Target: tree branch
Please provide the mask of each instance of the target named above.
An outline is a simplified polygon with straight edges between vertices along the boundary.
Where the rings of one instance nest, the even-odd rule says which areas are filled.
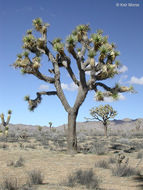
[[[55,81],[55,79],[51,77],[48,77],[44,75],[38,70],[37,71],[33,73],[36,77],[49,83],[54,83]]]
[[[62,88],[61,86],[60,75],[59,66],[56,62],[56,64],[53,64],[55,72],[55,84],[54,82],[55,86],[55,87],[57,91],[57,95],[61,101],[66,111],[69,112],[71,108],[67,101]]]
[[[45,92],[47,91],[41,91],[43,92],[38,92],[36,93],[37,97],[34,99],[30,99],[30,97],[29,96],[25,96],[25,101],[28,101],[29,106],[29,110],[32,111],[38,106],[39,103],[40,105],[42,98],[41,96],[44,95],[57,95],[57,92],[55,91],[51,91]]]
[[[78,86],[79,86],[80,82],[77,80],[75,75],[71,67],[69,66],[66,68],[68,72],[74,83]]]

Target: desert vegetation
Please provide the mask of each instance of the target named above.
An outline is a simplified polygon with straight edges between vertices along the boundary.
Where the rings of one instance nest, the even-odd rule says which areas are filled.
[[[56,130],[51,130],[50,126],[44,127],[40,126],[41,130],[37,126],[9,125],[9,132],[6,138],[5,135],[0,137],[0,154],[2,155],[0,158],[1,165],[0,182],[0,186],[2,190],[28,190],[63,189],[67,190],[72,189],[96,189],[100,190],[113,189],[117,190],[121,188],[136,190],[141,188],[143,184],[142,176],[143,162],[142,156],[143,142],[141,137],[143,137],[143,119],[139,120],[140,125],[139,129],[140,135],[137,134],[138,130],[136,127],[137,120],[116,120],[110,121],[110,125],[108,131],[110,135],[105,139],[104,132],[104,128],[101,122],[90,121],[81,123],[77,123],[77,128],[78,154],[67,154],[66,150],[67,144],[66,146],[67,140],[66,132],[67,124],[56,128]]]

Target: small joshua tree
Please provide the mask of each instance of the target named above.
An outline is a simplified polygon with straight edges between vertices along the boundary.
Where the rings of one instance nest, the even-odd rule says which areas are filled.
[[[51,131],[52,123],[53,122],[49,122],[50,131]]]
[[[136,120],[135,124],[137,132],[138,131],[141,129],[141,121],[140,120]]]
[[[94,107],[90,109],[90,115],[93,117],[90,119],[95,119],[102,122],[103,123],[105,136],[107,137],[107,129],[108,121],[110,118],[114,118],[117,114],[118,113],[114,110],[113,109],[110,105],[106,104],[105,106],[101,105],[98,107],[94,108]],[[89,119],[91,118],[86,118]]]
[[[3,112],[0,116],[2,124],[2,125],[4,128],[3,135],[4,133],[7,137],[8,132],[8,128],[9,130],[8,125],[9,124],[11,117],[12,112],[13,111],[9,110],[8,111],[7,121],[6,122],[4,116]],[[1,130],[0,130],[1,132],[3,131]]]
[[[47,91],[37,92],[35,99],[31,99],[28,95],[25,98],[29,105],[29,109],[33,111],[42,101],[42,96],[48,96],[53,95],[57,96],[60,100],[65,110],[68,114],[68,126],[67,139],[68,151],[77,151],[76,121],[79,109],[84,101],[89,91],[94,90],[96,94],[97,101],[103,101],[105,97],[118,97],[118,93],[121,93],[129,91],[133,91],[133,87],[128,87],[117,85],[110,87],[104,83],[105,81],[114,77],[118,73],[119,61],[116,60],[116,58],[119,54],[114,44],[108,42],[108,37],[103,35],[103,30],[97,30],[97,32],[90,35],[89,36],[90,26],[86,24],[77,26],[66,39],[65,41],[60,38],[56,38],[51,42],[48,38],[49,36],[47,35],[49,24],[44,23],[41,18],[36,18],[38,19],[33,20],[34,29],[37,33],[33,32],[33,30],[28,30],[26,34],[23,39],[23,47],[24,51],[22,54],[18,54],[15,63],[12,65],[16,68],[20,68],[23,74],[30,74],[45,82],[49,83],[54,85],[56,91]],[[65,73],[63,70],[67,72],[71,78],[78,91],[76,99],[74,104],[70,105],[66,97],[62,88],[62,80]],[[42,55],[47,56],[47,71],[50,71],[46,75],[41,72],[41,61]],[[90,77],[86,77],[86,71],[90,72]],[[99,92],[99,88],[104,90]],[[39,35],[35,34],[40,33],[40,38]]]
[[[42,131],[42,127],[40,126],[38,126],[39,133],[40,132]]]

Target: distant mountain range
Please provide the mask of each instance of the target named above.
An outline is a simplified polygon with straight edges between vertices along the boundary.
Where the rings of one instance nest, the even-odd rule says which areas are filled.
[[[138,121],[140,124],[140,129],[143,129],[143,118],[134,119],[134,120],[127,118],[126,118],[122,120],[117,120],[115,119],[110,121],[108,128],[114,131],[115,130],[121,130],[126,131],[134,129],[136,129],[137,125],[136,124]],[[77,122],[77,131],[84,129],[84,130],[88,130],[95,129],[95,128],[100,131],[101,130],[103,130],[102,123],[98,121],[86,121],[84,122]],[[22,130],[22,131],[26,130],[28,132],[32,133],[36,130],[38,130],[38,126],[40,125],[34,125],[16,124],[9,124],[9,129],[13,131],[14,130],[18,131]],[[66,128],[67,128],[67,124],[66,124],[56,127],[56,130],[59,131],[63,131],[65,127]],[[49,130],[49,127],[47,126],[41,126],[43,131]],[[1,127],[1,123],[0,125]]]

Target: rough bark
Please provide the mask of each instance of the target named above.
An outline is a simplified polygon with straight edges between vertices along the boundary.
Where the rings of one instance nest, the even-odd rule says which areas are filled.
[[[68,152],[77,152],[77,144],[76,127],[76,120],[78,113],[78,111],[80,107],[84,101],[86,97],[88,90],[86,89],[84,89],[80,86],[79,88],[77,97],[74,105],[73,108],[72,107],[68,113],[68,131],[67,140],[68,148]]]
[[[77,143],[76,128],[76,124],[77,112],[69,112],[68,115],[68,129],[67,140],[67,144],[68,152],[71,153],[76,152],[77,150]]]
[[[108,137],[107,130],[107,121],[105,121],[103,122],[104,128],[104,134],[106,138]]]
[[[108,137],[107,132],[107,125],[104,125],[104,133],[105,137]]]

